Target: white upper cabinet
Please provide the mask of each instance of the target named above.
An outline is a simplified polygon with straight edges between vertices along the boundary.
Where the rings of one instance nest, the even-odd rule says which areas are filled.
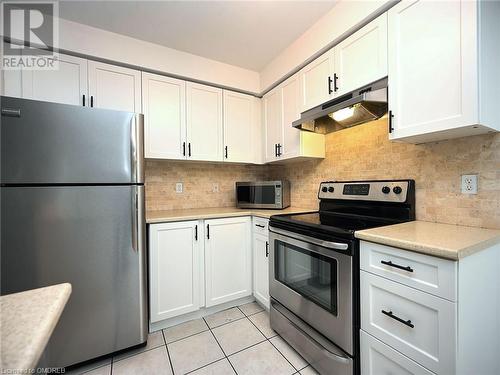
[[[389,105],[392,116],[390,138],[404,140],[417,143],[483,133],[488,131],[500,129],[500,116],[496,107],[500,91],[500,72],[498,68],[500,53],[498,38],[500,34],[500,3],[487,1],[456,1],[434,2],[412,0],[400,2],[388,11],[389,56],[388,60],[389,78]]]
[[[263,113],[265,137],[265,162],[273,161],[278,159],[278,145],[282,143],[282,104],[281,89],[274,89],[266,94],[263,99]]]
[[[300,82],[299,75],[295,73],[295,75],[286,80],[281,86],[282,110],[282,139],[280,153],[282,158],[287,158],[297,156],[300,150],[300,130],[292,126],[292,122],[300,118]]]
[[[257,162],[256,157],[257,152],[261,148],[256,146],[259,141],[260,131],[260,119],[257,115],[259,100],[252,96],[235,92],[224,90],[223,94],[224,106],[224,161],[232,162],[249,163]]]
[[[89,60],[88,64],[89,92],[92,107],[103,108],[122,111],[135,112],[142,112],[141,103],[141,72],[136,70]]]
[[[212,306],[241,298],[252,294],[252,264],[251,241],[251,217],[238,217],[219,219],[205,220],[205,255],[206,307]]]
[[[333,97],[334,91],[334,79],[333,75],[334,69],[334,54],[332,49],[319,57],[303,68],[299,73],[300,79],[300,83],[302,86],[300,108],[300,112],[303,112],[327,101]]]
[[[384,13],[376,19],[334,47],[336,83],[337,90],[334,95],[339,96],[344,94],[387,76],[387,13]]]
[[[59,64],[58,69],[52,70],[32,70],[24,69],[20,71],[8,70],[3,71],[3,94],[7,96],[19,97],[28,99],[75,105],[89,105],[89,98],[87,94],[87,60],[69,55],[59,54]]]
[[[204,85],[188,82],[186,89],[186,99],[187,143],[187,155],[188,159],[207,161],[222,161],[223,157],[223,125],[222,102],[222,89],[212,87]]]
[[[186,137],[186,128],[185,107],[186,85],[185,81],[143,72],[142,75],[142,83],[143,105],[145,128],[145,158],[172,159],[185,159]]]
[[[151,322],[155,322],[194,311],[199,309],[202,304],[203,288],[203,241],[198,234],[198,221],[186,221],[173,223],[151,224],[149,229],[150,239],[149,252]]]

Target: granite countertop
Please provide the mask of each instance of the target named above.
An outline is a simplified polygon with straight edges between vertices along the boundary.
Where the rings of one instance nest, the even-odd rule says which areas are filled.
[[[268,218],[273,215],[279,214],[300,213],[317,211],[317,208],[306,208],[290,207],[281,210],[265,209],[244,209],[233,207],[224,207],[222,208],[211,208],[189,209],[173,210],[151,211],[147,212],[146,217],[146,222],[150,224],[155,223],[170,222],[192,220],[207,219],[228,217],[249,216],[256,216],[264,218]]]
[[[70,284],[65,283],[56,285],[3,296],[0,297],[1,325],[0,329],[1,345],[0,367],[2,372],[7,370],[16,371],[31,369],[36,366],[69,298],[72,289]]]
[[[363,230],[355,232],[355,236],[359,239],[391,246],[438,257],[454,260],[458,260],[479,251],[500,243],[500,230],[496,230],[428,222],[418,221],[404,223]]]

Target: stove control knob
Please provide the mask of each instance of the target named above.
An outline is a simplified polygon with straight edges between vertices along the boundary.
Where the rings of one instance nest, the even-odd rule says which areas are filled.
[[[402,190],[403,189],[399,186],[395,186],[393,189],[393,192],[396,194],[401,194]]]
[[[384,186],[382,189],[382,192],[385,194],[389,194],[391,190],[388,186]]]
[[[333,193],[334,191],[334,187],[330,186],[328,189],[328,192]]]
[[[326,186],[323,186],[321,190],[323,190],[321,191],[326,193],[328,189]]]

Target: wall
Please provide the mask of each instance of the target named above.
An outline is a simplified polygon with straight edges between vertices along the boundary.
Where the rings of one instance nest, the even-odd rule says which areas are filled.
[[[420,145],[390,142],[387,135],[387,119],[382,119],[377,121],[326,135],[326,159],[318,161],[309,161],[281,166],[270,166],[268,172],[271,177],[290,179],[292,186],[292,205],[302,207],[317,206],[316,196],[318,185],[323,180],[398,179],[413,178],[416,182],[416,218],[421,220],[500,229],[500,134],[482,135]],[[461,174],[479,174],[479,193],[475,195],[461,195],[460,190]]]
[[[265,91],[275,83],[294,70],[303,65],[303,63],[319,52],[324,50],[336,44],[373,18],[374,14],[378,14],[398,1],[390,0],[354,1],[345,0],[341,0],[327,13],[307,30],[296,40],[269,63],[260,73],[261,87],[261,91]]]
[[[147,160],[145,168],[146,180],[146,210],[182,209],[212,207],[235,207],[235,196],[234,185],[236,181],[252,181],[265,178],[266,167],[260,166],[251,166],[228,164],[215,164],[196,162],[181,161]],[[174,191],[176,182],[184,182],[184,193],[178,193]],[[219,183],[219,193],[212,192],[213,183]]]

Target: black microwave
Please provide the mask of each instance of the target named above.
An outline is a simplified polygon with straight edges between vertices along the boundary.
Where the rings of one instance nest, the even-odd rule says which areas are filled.
[[[243,182],[236,182],[236,197],[237,207],[242,208],[259,208],[282,209],[290,206],[290,183],[287,181],[280,180],[278,181]]]

